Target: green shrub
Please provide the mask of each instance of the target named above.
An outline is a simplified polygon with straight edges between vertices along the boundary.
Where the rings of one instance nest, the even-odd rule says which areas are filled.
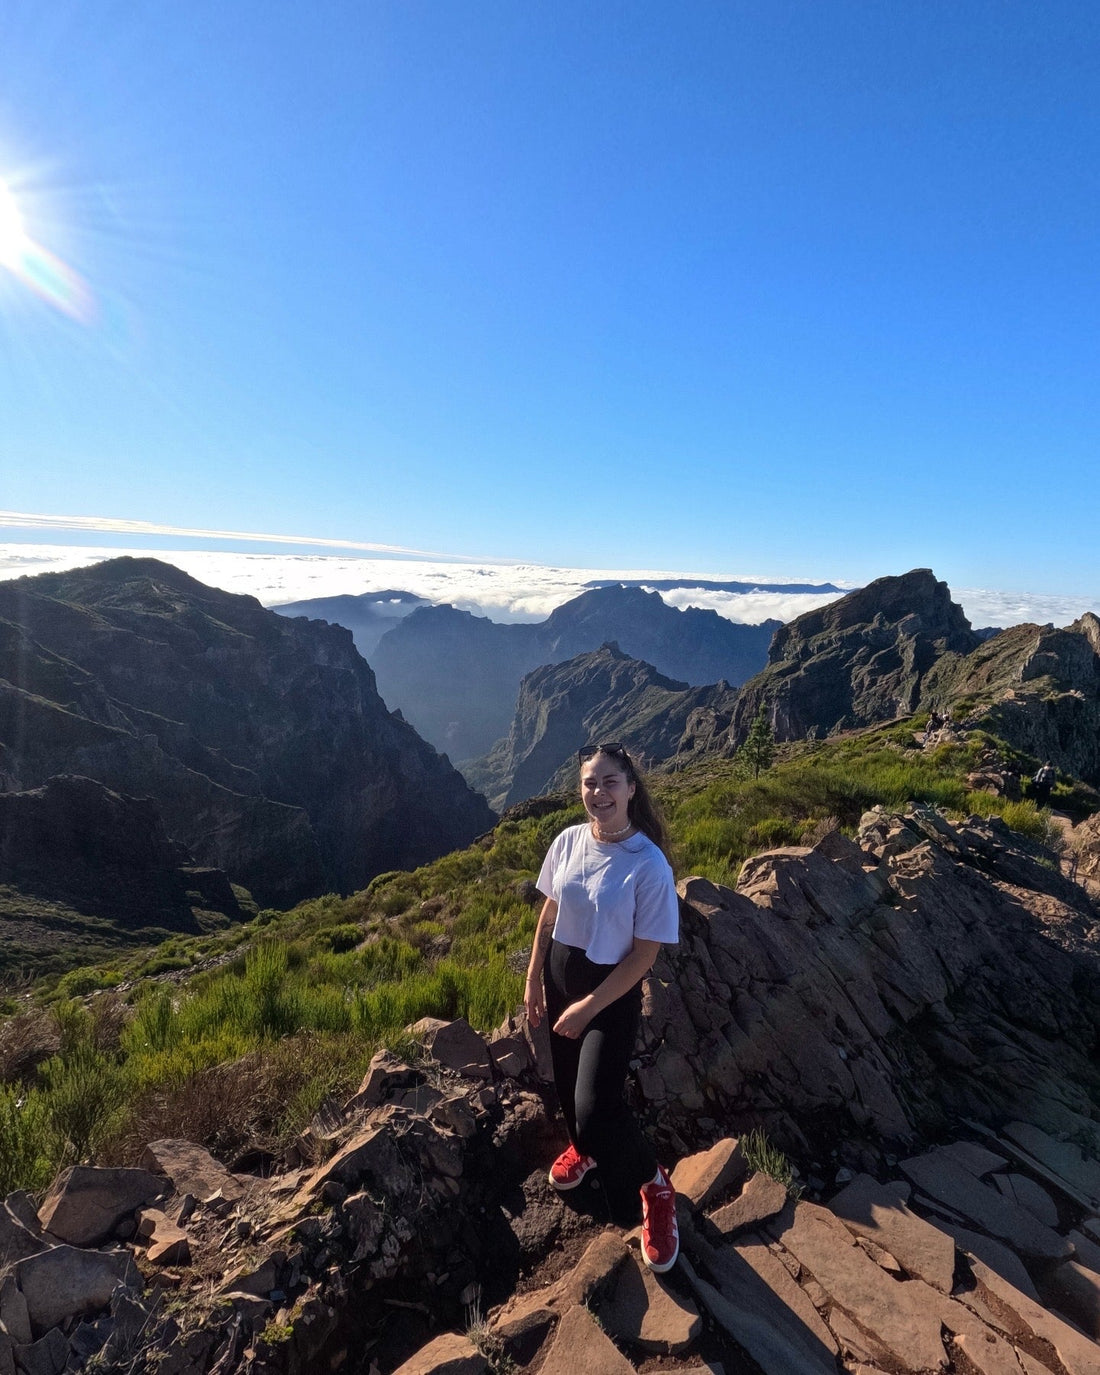
[[[57,992],[64,998],[82,997],[104,988],[112,987],[111,975],[105,976],[92,967],[82,967],[70,971],[62,976],[57,985]],[[116,975],[113,982],[119,982]]]
[[[999,795],[983,791],[968,792],[965,801],[966,810],[980,816],[1000,816],[1012,830],[1042,844],[1049,844],[1057,837],[1052,831],[1049,811],[1037,807],[1032,799],[1011,800]]]
[[[0,1198],[20,1188],[35,1191],[45,1187],[54,1173],[48,1128],[40,1094],[33,1090],[25,1093],[15,1088],[0,1085]]]
[[[359,944],[363,937],[362,929],[355,923],[344,923],[321,933],[318,938],[319,943],[334,953],[339,954],[352,950]]]
[[[122,1045],[132,1053],[145,1051],[162,1052],[177,1044],[179,1037],[179,1024],[174,1011],[171,995],[165,989],[144,997],[138,1005],[134,1018],[122,1035]]]
[[[42,1100],[53,1161],[59,1164],[77,1163],[90,1159],[109,1132],[126,1095],[121,1071],[116,1063],[89,1044],[79,1044],[50,1059],[42,1068]]]

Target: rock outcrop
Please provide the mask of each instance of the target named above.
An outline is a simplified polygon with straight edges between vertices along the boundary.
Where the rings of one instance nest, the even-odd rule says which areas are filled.
[[[681,1260],[659,1278],[640,1265],[636,1234],[611,1230],[593,1176],[567,1196],[547,1189],[546,1168],[564,1142],[547,1083],[545,1036],[510,1018],[486,1042],[465,1023],[429,1019],[409,1031],[423,1042],[413,1063],[379,1051],[353,1097],[327,1107],[265,1179],[232,1173],[192,1142],[154,1141],[138,1170],[71,1170],[36,1212],[20,1194],[0,1207],[0,1369],[58,1374],[88,1361],[140,1375],[300,1375],[349,1363],[381,1375],[512,1369],[546,1372],[755,1369],[766,1375],[1100,1375],[1100,1071],[1096,1069],[1100,923],[1086,892],[1050,867],[1050,854],[995,823],[973,818],[958,827],[920,810],[867,813],[857,842],[831,832],[816,848],[773,851],[750,860],[735,891],[691,878],[682,885],[682,940],[654,966],[636,1056],[638,1099],[680,1193]],[[791,1187],[754,1169],[741,1128],[763,1125],[796,1163]]]
[[[622,740],[650,768],[677,754],[690,720],[696,721],[700,712],[731,712],[737,694],[724,683],[698,689],[662,676],[656,669],[623,653],[615,643],[560,663],[536,669],[522,679],[510,732],[485,759],[473,762],[464,770],[472,785],[481,789],[498,810],[539,794],[576,785],[576,749],[592,740]]]
[[[921,698],[926,675],[946,652],[966,656],[980,642],[944,582],[937,581],[929,570],[919,569],[901,576],[881,578],[829,605],[796,618],[776,631],[769,651],[767,667],[743,686],[733,718],[727,743],[734,749],[743,742],[761,705],[767,708],[776,740],[784,741],[887,721],[914,712]]]
[[[449,606],[425,607],[414,612],[381,639],[372,659],[381,694],[438,747],[460,761],[484,756],[509,730],[522,677],[539,666],[558,664],[615,641],[626,655],[653,665],[662,676],[691,685],[743,682],[764,664],[769,641],[779,622],[750,625],[734,624],[712,611],[690,608],[682,611],[666,604],[658,593],[616,585],[589,590],[558,608],[541,624],[499,624]]]
[[[949,705],[957,719],[965,718],[967,725],[985,728],[1018,749],[1092,784],[1100,783],[1100,619],[1089,613],[1065,629],[1027,624],[1008,628],[967,654],[947,653],[926,677],[922,688],[923,705]]]
[[[894,1142],[897,1147],[966,1119],[991,1124],[1023,1114],[1045,1130],[1083,1135],[1100,1154],[1096,1117],[1100,1080],[1095,1059],[1100,992],[1100,922],[1086,891],[1057,872],[1054,854],[1016,835],[997,818],[950,826],[931,809],[913,808],[905,817],[872,811],[864,819],[858,844],[833,831],[815,847],[770,851],[745,862],[735,891],[695,878],[683,883],[683,939],[659,957],[647,996],[646,1049],[637,1074],[641,1097],[659,1115],[670,1153],[681,1153],[696,1141],[700,1115],[730,1125],[759,1120],[796,1153],[824,1152],[837,1141]]]
[[[425,861],[469,841],[493,821],[488,807],[410,726],[387,710],[347,631],[324,623],[279,617],[253,599],[208,588],[169,565],[150,559],[123,558],[62,574],[47,574],[0,583],[0,779],[7,790],[35,789],[58,773],[80,773],[126,795],[154,798],[170,836],[186,845],[199,863],[222,869],[264,903],[287,903],[324,889],[354,890],[381,870]]]

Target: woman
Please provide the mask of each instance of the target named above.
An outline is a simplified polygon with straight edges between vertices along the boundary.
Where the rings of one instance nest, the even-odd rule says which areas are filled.
[[[659,1273],[673,1266],[679,1251],[674,1190],[622,1095],[637,1032],[641,1006],[641,981],[653,964],[662,943],[678,941],[678,904],[672,872],[664,853],[664,828],[636,767],[621,743],[588,745],[579,751],[581,795],[589,821],[562,831],[549,848],[536,885],[546,898],[539,918],[526,980],[525,1001],[529,1021],[534,1028],[548,1015],[554,1080],[571,1142],[551,1168],[548,1181],[559,1191],[574,1188],[597,1165],[613,1217],[634,1224],[641,1195],[644,1262]]]

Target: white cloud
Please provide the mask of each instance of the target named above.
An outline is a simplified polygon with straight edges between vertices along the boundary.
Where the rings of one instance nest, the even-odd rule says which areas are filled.
[[[103,534],[121,534],[141,537],[164,536],[354,550],[400,556],[407,555],[444,558],[450,557],[442,552],[411,549],[388,544],[314,537],[182,527],[164,524],[107,517],[25,513],[0,510],[0,528],[51,530]]]
[[[998,626],[1002,628],[1023,623],[1053,624],[1064,628],[1089,610],[1100,614],[1100,595],[1067,596],[979,589],[962,588],[953,590],[952,597],[963,606],[972,625],[976,627]]]
[[[619,578],[634,581],[702,578],[706,581],[776,582],[780,580],[725,573],[698,575],[665,570],[582,569],[475,561],[457,562],[294,553],[255,553],[16,544],[0,545],[0,578],[47,571],[61,571],[121,555],[156,557],[176,565],[203,582],[234,592],[252,594],[267,605],[318,597],[392,589],[407,590],[434,602],[446,602],[497,621],[542,620],[556,607],[583,591],[589,582]],[[1067,625],[1087,610],[1100,610],[1100,597],[1072,597],[978,589],[955,589],[953,594],[975,626],[1005,626],[1027,621]],[[787,620],[835,599],[836,594],[765,592],[732,593],[687,587],[661,592],[669,605],[709,607],[732,621],[755,624],[769,618]]]
[[[747,593],[733,593],[700,589],[685,588],[673,590],[663,590],[661,594],[665,602],[678,608],[695,607],[714,610],[719,614],[736,623],[758,624],[768,619],[788,621],[809,611],[837,600],[839,594],[835,591],[820,593],[790,593],[755,591]]]

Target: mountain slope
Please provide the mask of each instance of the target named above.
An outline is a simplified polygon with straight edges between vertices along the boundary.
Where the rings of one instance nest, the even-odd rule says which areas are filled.
[[[255,910],[245,899],[245,907],[221,870],[195,866],[182,845],[169,840],[154,801],[124,797],[87,778],[58,776],[33,791],[0,792],[0,971],[33,969],[37,975],[91,961],[121,947],[155,944],[168,933],[197,934],[238,922]]]
[[[731,709],[735,693],[723,683],[710,687],[693,688],[660,674],[653,666],[628,656],[614,642],[561,663],[538,668],[522,679],[510,733],[485,759],[468,766],[467,775],[499,809],[541,793],[574,786],[576,772],[575,751],[592,740],[620,740],[650,767],[676,754],[690,719],[699,710]]]
[[[1065,629],[1027,624],[1004,630],[966,655],[946,653],[924,680],[922,705],[946,705],[973,725],[980,725],[1024,752],[1053,762],[1056,768],[1094,783],[1100,782],[1100,619],[1090,612]]]
[[[617,585],[592,589],[562,605],[540,624],[498,624],[448,606],[418,609],[381,639],[372,661],[381,694],[435,744],[456,759],[471,759],[486,754],[508,731],[522,677],[537,667],[560,663],[614,641],[628,657],[648,662],[661,674],[690,685],[743,682],[764,664],[769,640],[779,624],[737,625],[711,611],[670,608],[656,592]]]
[[[159,560],[126,558],[62,574],[49,574],[0,584],[0,772],[8,789],[35,788],[55,773],[81,773],[125,794],[155,798],[170,835],[186,844],[199,862],[222,868],[265,903],[285,903],[327,887],[346,891],[362,886],[378,871],[423,860],[466,842],[493,821],[487,806],[408,724],[388,712],[346,630],[319,622],[287,619],[265,610],[254,598],[213,590]]]
[[[270,607],[275,613],[285,616],[324,620],[350,630],[357,649],[363,657],[369,659],[381,637],[414,609],[425,604],[425,600],[415,594],[399,590],[385,590],[355,595],[348,594],[301,600]]]

